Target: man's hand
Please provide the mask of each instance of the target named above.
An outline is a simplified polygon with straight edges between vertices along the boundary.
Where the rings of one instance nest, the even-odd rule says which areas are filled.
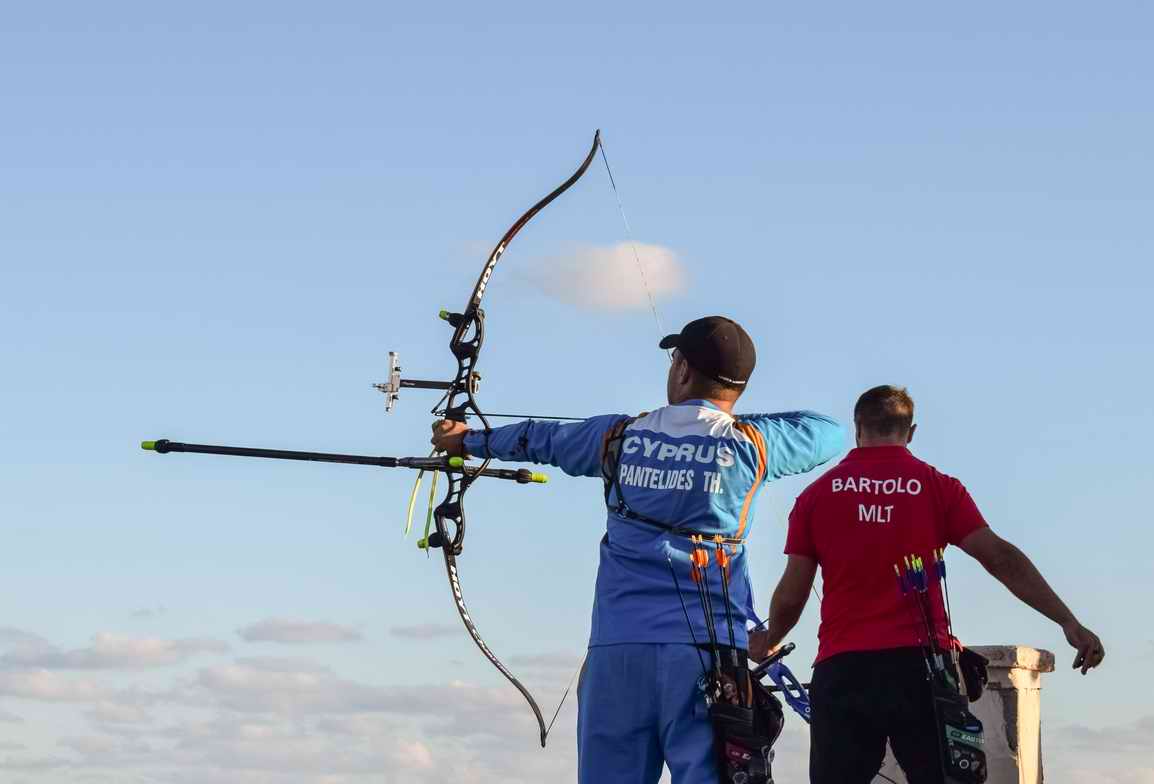
[[[754,658],[761,660],[777,649],[796,624],[806,604],[818,568],[816,559],[789,553],[785,569],[771,600],[765,631],[750,632],[750,654],[759,653]]]
[[[1072,665],[1075,669],[1080,668],[1083,675],[1101,663],[1105,655],[1104,648],[1098,636],[1076,621],[1072,621],[1063,627],[1063,631],[1069,644],[1078,651]]]
[[[451,457],[467,457],[464,450],[464,438],[469,429],[465,423],[448,420],[440,420],[432,425],[433,435],[430,442],[438,452],[442,452]]]
[[[762,662],[779,649],[781,644],[770,646],[769,635],[769,631],[762,629],[758,629],[748,633],[749,647],[748,652],[751,659],[758,662]]]

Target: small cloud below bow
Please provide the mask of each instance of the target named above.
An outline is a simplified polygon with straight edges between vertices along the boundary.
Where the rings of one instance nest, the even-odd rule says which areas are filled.
[[[547,295],[580,308],[615,311],[642,310],[650,308],[650,294],[656,300],[683,292],[689,276],[674,250],[658,245],[622,242],[609,247],[581,246],[564,255],[545,258],[531,268],[520,268],[517,275]]]

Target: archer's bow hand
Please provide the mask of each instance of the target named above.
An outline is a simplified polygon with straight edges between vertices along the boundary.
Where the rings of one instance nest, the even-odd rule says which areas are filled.
[[[440,420],[432,424],[433,435],[430,441],[436,451],[442,452],[451,457],[467,457],[464,447],[464,439],[469,429],[465,423],[448,420]]]

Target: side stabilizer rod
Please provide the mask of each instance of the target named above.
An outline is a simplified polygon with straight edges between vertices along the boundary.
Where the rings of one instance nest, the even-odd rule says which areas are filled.
[[[543,483],[549,481],[546,474],[525,469],[500,469],[488,468],[478,471],[459,457],[401,457],[373,456],[213,445],[186,443],[161,439],[141,442],[141,449],[162,454],[178,452],[303,461],[367,465],[388,468],[403,468],[450,473],[460,473],[514,481],[520,484]]]

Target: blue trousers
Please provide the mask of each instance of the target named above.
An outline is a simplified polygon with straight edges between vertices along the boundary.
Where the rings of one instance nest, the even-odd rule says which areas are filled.
[[[697,648],[687,644],[622,644],[589,648],[578,688],[578,738],[579,784],[657,784],[664,764],[669,767],[673,784],[718,784],[719,776],[714,756],[712,728],[702,696],[696,685],[703,671]]]

